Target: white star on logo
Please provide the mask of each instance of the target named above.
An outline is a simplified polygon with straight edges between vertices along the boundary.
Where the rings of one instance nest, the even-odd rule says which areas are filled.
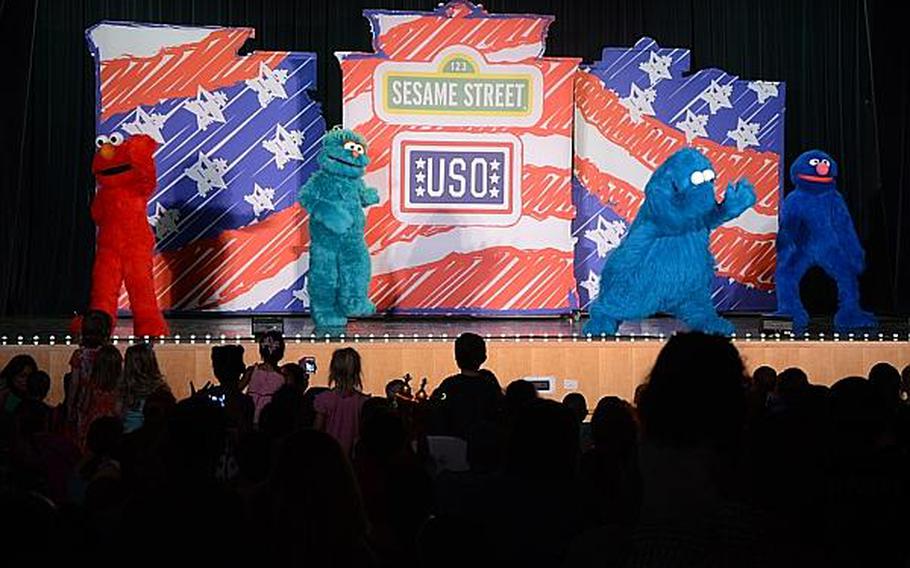
[[[598,258],[605,258],[609,252],[618,246],[626,232],[626,224],[619,220],[609,222],[602,216],[598,214],[597,224],[596,228],[585,230],[584,237],[596,244]]]
[[[210,158],[200,151],[196,163],[190,167],[185,169],[184,173],[197,184],[197,193],[202,197],[206,197],[208,193],[214,189],[223,189],[228,187],[223,177],[228,168],[228,164],[226,160],[218,158]]]
[[[160,144],[164,144],[165,141],[161,132],[167,117],[158,113],[148,113],[139,106],[135,110],[133,122],[123,123],[123,130],[132,135],[146,134]]]
[[[498,174],[494,173],[492,174],[491,174],[489,178],[491,183],[495,185],[496,184],[498,184],[500,180],[500,176]]]
[[[770,98],[775,98],[779,96],[778,83],[765,81],[753,81],[748,83],[748,89],[753,90],[757,95],[758,104],[763,104]]]
[[[263,188],[257,183],[254,182],[254,188],[252,193],[248,195],[244,195],[244,200],[252,206],[254,215],[257,219],[264,211],[274,211],[275,207],[273,201],[275,190],[269,187]]]
[[[226,121],[222,109],[227,105],[227,96],[218,91],[211,93],[201,86],[197,87],[197,98],[186,101],[182,107],[196,115],[197,123],[197,129],[204,130],[213,122],[225,123]]]
[[[699,137],[707,137],[708,135],[706,128],[709,119],[709,115],[695,115],[691,110],[687,109],[685,120],[678,122],[675,126],[686,134],[686,143],[690,145],[694,138]]]
[[[600,285],[601,279],[599,275],[590,270],[589,272],[588,278],[579,285],[588,292],[590,302],[593,301],[598,297],[600,290]]]
[[[157,202],[154,215],[148,218],[149,224],[155,228],[156,237],[159,241],[178,231],[177,221],[179,220],[180,214],[178,209],[167,209],[162,206],[160,202]]]
[[[304,276],[304,281],[301,288],[296,290],[292,291],[292,295],[294,298],[302,303],[303,307],[309,307],[310,303],[309,295],[307,289],[308,280],[308,276]]]
[[[698,99],[702,100],[708,103],[709,109],[711,115],[716,114],[719,109],[724,108],[733,108],[730,98],[732,94],[733,88],[732,84],[723,85],[719,85],[716,80],[712,80],[710,85],[699,95]]]
[[[415,194],[420,197],[424,196],[425,192],[425,190],[422,186],[418,186],[415,190]]]
[[[496,171],[498,170],[501,164],[498,160],[494,158],[490,163],[490,166],[491,170]]]
[[[741,118],[738,118],[738,122],[736,130],[732,130],[727,132],[728,137],[736,141],[738,150],[743,151],[746,147],[753,146],[759,146],[759,141],[757,135],[760,128],[760,123],[748,123]]]
[[[498,188],[494,187],[490,189],[489,194],[491,198],[498,198],[500,191]]]
[[[641,63],[639,66],[640,69],[648,74],[650,85],[653,86],[663,79],[673,79],[669,69],[672,62],[672,57],[668,56],[660,56],[655,51],[651,51],[649,61]]]
[[[629,96],[625,98],[620,99],[620,104],[628,110],[631,122],[638,124],[642,121],[644,115],[654,116],[655,112],[652,105],[656,98],[656,91],[651,88],[643,90],[639,88],[636,84],[632,83]]]
[[[261,108],[265,108],[271,101],[277,98],[284,99],[289,98],[283,84],[286,83],[288,76],[287,70],[278,69],[273,71],[264,63],[260,63],[258,77],[246,81],[247,86],[257,93],[259,103]]]
[[[415,178],[418,183],[424,183],[425,181],[426,176],[423,172],[420,172],[416,173]]]
[[[302,132],[297,130],[287,131],[280,123],[276,125],[276,133],[273,138],[263,141],[262,145],[265,149],[273,154],[278,170],[283,169],[286,164],[292,160],[303,161],[304,158],[300,148],[304,140],[304,136]]]
[[[423,158],[418,158],[415,162],[417,169],[421,170],[425,168],[426,160]]]

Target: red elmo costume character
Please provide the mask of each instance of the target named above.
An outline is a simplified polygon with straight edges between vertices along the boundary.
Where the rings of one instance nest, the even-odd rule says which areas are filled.
[[[99,136],[96,140],[97,151],[91,168],[96,179],[97,192],[91,207],[91,216],[98,228],[96,252],[93,269],[90,308],[108,313],[115,322],[120,288],[125,283],[134,320],[134,335],[139,336],[163,336],[169,334],[169,329],[157,305],[152,270],[152,258],[155,240],[146,215],[147,203],[157,184],[153,152],[158,144],[148,135],[135,135],[125,140],[118,132],[109,136]]]

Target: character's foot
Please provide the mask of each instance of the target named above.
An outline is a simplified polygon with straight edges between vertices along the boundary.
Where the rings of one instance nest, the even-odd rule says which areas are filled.
[[[337,335],[343,333],[347,322],[347,317],[333,312],[327,314],[323,313],[318,315],[314,315],[313,318],[315,325],[315,331],[316,335]]]
[[[342,301],[342,308],[348,317],[362,317],[372,315],[376,312],[376,306],[366,297],[358,297],[347,301]]]
[[[609,318],[603,317],[592,316],[583,328],[583,334],[595,336],[604,335],[615,335],[618,329],[618,321]]]
[[[839,331],[850,331],[860,329],[869,329],[877,327],[878,323],[876,317],[872,313],[864,311],[858,307],[844,308],[839,309],[835,316],[834,320],[835,328]]]
[[[137,337],[166,337],[170,335],[170,330],[168,325],[164,319],[159,317],[151,320],[139,318],[134,320],[134,335]]]
[[[727,320],[720,317],[716,317],[697,322],[689,323],[687,322],[691,330],[698,331],[708,334],[726,336],[730,336],[735,332],[735,328],[733,324]]]

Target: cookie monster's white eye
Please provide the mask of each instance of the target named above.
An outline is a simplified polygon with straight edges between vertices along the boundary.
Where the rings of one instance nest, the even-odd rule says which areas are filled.
[[[124,138],[119,132],[115,132],[110,135],[109,139],[111,144],[115,146],[118,146],[124,142]]]
[[[693,185],[698,185],[702,184],[705,180],[704,174],[700,171],[696,171],[691,174],[690,180]]]
[[[108,137],[104,135],[100,135],[96,137],[95,142],[96,147],[99,148],[103,145],[109,143],[110,141]]]
[[[813,158],[809,160],[809,165],[811,166],[815,166],[819,164],[820,160],[816,158]]]
[[[715,179],[715,173],[712,169],[707,169],[702,172],[704,177],[705,182],[709,182]]]
[[[351,141],[347,141],[343,146],[344,149],[350,151],[355,151],[358,145],[355,142]]]

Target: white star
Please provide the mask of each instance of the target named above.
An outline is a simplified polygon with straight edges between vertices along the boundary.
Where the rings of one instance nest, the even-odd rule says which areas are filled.
[[[275,162],[278,169],[283,169],[286,164],[292,160],[303,161],[304,158],[300,148],[304,140],[304,136],[302,132],[297,130],[287,131],[280,123],[276,125],[276,133],[274,137],[262,142],[262,146],[274,155]]]
[[[244,195],[244,200],[252,206],[254,215],[257,219],[264,211],[274,211],[275,207],[273,201],[275,190],[269,187],[263,188],[257,183],[254,182],[254,188],[252,193],[248,195]]]
[[[227,103],[227,96],[218,91],[211,93],[201,86],[197,86],[197,95],[195,99],[187,100],[182,107],[196,115],[197,123],[197,129],[204,130],[213,122],[225,123],[226,120],[222,111]]]
[[[415,162],[417,169],[421,170],[425,168],[426,160],[423,158],[418,158]]]
[[[292,291],[292,296],[296,299],[302,303],[303,307],[310,307],[310,301],[309,294],[307,290],[308,276],[305,276],[303,284],[301,288],[296,290]]]
[[[167,209],[162,206],[160,202],[156,202],[156,206],[154,215],[148,218],[149,224],[155,228],[156,239],[162,240],[172,233],[176,233],[178,229],[177,223],[181,214],[178,209]]]
[[[148,113],[139,106],[135,109],[134,119],[132,122],[123,124],[123,130],[132,135],[146,134],[160,144],[164,144],[165,141],[161,132],[167,117],[158,113]]]
[[[489,193],[491,198],[498,198],[500,191],[498,188],[494,187],[490,189]]]
[[[626,232],[626,224],[619,220],[612,221],[608,221],[602,216],[598,214],[597,224],[596,228],[585,230],[584,237],[596,244],[598,258],[605,258],[609,252],[618,246]]]
[[[750,81],[747,88],[757,93],[758,104],[763,104],[770,98],[775,98],[779,96],[778,82],[758,81]]]
[[[636,124],[642,122],[644,115],[654,116],[655,114],[652,104],[656,98],[656,91],[651,88],[643,90],[639,88],[636,84],[632,83],[629,96],[625,98],[620,99],[620,104],[626,108],[629,112],[630,120]]]
[[[286,83],[288,76],[287,70],[278,69],[273,71],[264,63],[260,63],[259,72],[258,77],[246,81],[247,86],[257,93],[259,103],[261,108],[265,108],[271,101],[277,98],[284,99],[289,98],[283,85]]]
[[[589,271],[588,278],[580,284],[581,287],[587,290],[589,297],[589,301],[593,301],[598,297],[600,290],[600,285],[601,279],[599,275],[590,270]]]
[[[738,150],[741,151],[750,146],[759,146],[759,141],[757,138],[757,134],[760,128],[760,123],[748,123],[741,118],[738,118],[738,122],[736,130],[732,130],[727,132],[728,137],[736,141]]]
[[[190,167],[185,169],[184,173],[197,184],[197,193],[202,197],[206,197],[208,193],[214,189],[223,189],[228,187],[223,177],[228,168],[228,164],[226,160],[218,158],[210,158],[200,151],[196,163]]]
[[[653,86],[663,79],[673,79],[669,69],[672,62],[672,56],[660,56],[655,51],[651,51],[649,61],[641,63],[639,66],[640,69],[648,74],[650,85]]]
[[[697,98],[708,103],[711,116],[716,114],[719,109],[724,108],[733,108],[730,98],[733,88],[732,84],[723,85],[719,85],[716,80],[712,80],[710,85]]]
[[[425,194],[425,190],[422,186],[418,186],[415,190],[415,194],[420,197],[421,197]]]
[[[494,158],[490,163],[491,170],[496,171],[498,170],[501,163],[501,162]]]
[[[425,174],[421,172],[417,172],[415,176],[416,181],[419,183],[424,183],[425,181],[426,176]]]
[[[695,115],[691,110],[687,109],[685,120],[678,122],[675,126],[686,134],[686,143],[690,145],[694,138],[699,137],[707,137],[708,135],[706,128],[709,119],[709,115]]]
[[[495,173],[494,173],[489,176],[489,177],[491,184],[495,184],[499,183],[500,179],[499,175]]]

